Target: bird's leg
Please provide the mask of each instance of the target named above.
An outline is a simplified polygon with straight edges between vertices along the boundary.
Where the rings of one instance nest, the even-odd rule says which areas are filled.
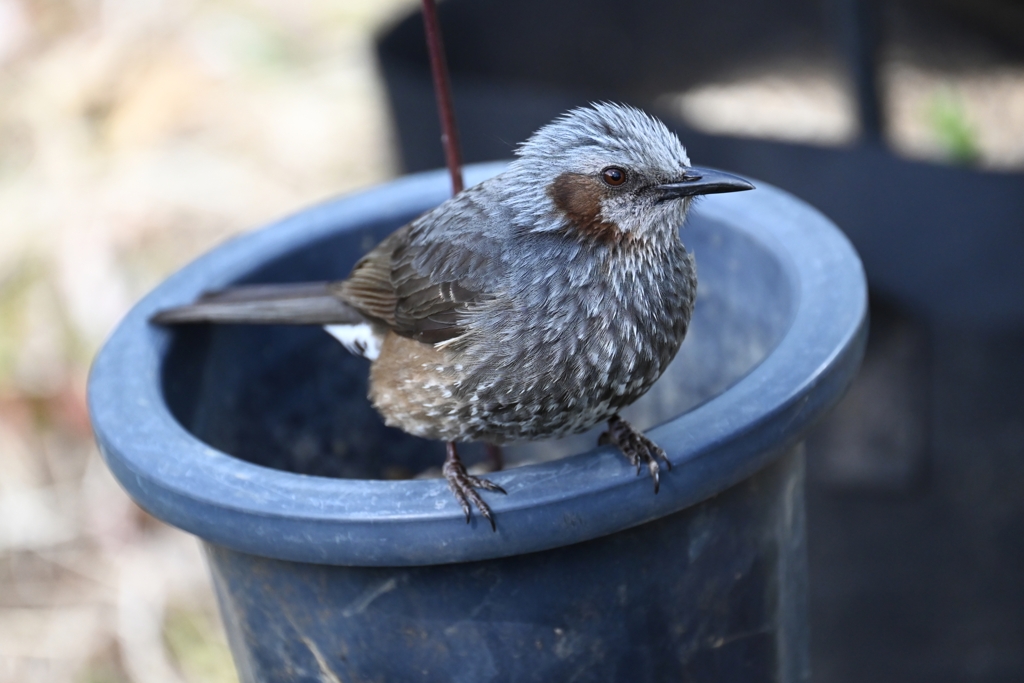
[[[639,475],[642,463],[646,463],[648,469],[654,482],[654,492],[658,493],[660,481],[659,472],[659,459],[664,461],[667,469],[671,470],[671,464],[666,455],[664,450],[616,414],[611,417],[608,421],[609,428],[599,437],[599,445],[611,444],[616,446],[629,460],[636,468]]]
[[[502,446],[488,443],[485,446],[485,451],[487,459],[490,463],[490,472],[502,471],[504,467],[504,459]]]
[[[496,526],[489,507],[474,489],[479,488],[504,494],[507,492],[503,488],[485,479],[468,474],[462,462],[457,453],[455,442],[447,442],[447,454],[442,470],[444,476],[452,492],[458,501],[466,517],[467,524],[471,521],[471,515],[470,500],[491,525],[492,531],[496,531]]]

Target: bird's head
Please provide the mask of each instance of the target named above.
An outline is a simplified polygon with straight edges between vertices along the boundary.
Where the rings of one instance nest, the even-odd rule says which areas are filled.
[[[660,121],[635,108],[623,105],[603,103],[570,111],[534,133],[519,149],[509,172],[514,190],[507,199],[533,231],[570,231],[580,238],[607,241],[673,235],[682,223],[693,198],[697,195],[753,189],[752,185],[741,178],[716,171],[693,168],[679,139]]]

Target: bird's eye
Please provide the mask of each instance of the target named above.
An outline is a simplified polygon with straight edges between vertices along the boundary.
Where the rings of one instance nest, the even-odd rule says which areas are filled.
[[[608,167],[602,171],[602,179],[607,185],[614,186],[620,186],[626,181],[627,175],[623,169],[616,167]]]

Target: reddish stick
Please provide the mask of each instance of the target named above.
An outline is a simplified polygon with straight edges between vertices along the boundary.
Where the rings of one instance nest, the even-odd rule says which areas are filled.
[[[462,164],[459,140],[448,73],[435,0],[422,0],[424,22],[429,56],[442,131],[442,142],[451,179],[453,196],[463,190]],[[492,461],[494,472],[503,469],[503,456],[501,447],[487,444],[487,457]],[[449,441],[448,446],[451,453],[455,453],[455,444]],[[495,525],[491,519],[492,530]],[[485,514],[489,520],[490,516]]]
[[[433,79],[442,129],[442,143],[444,147],[447,164],[451,178],[453,194],[460,192],[463,188],[461,153],[448,73],[441,34],[438,20],[435,0],[422,0],[424,24]]]

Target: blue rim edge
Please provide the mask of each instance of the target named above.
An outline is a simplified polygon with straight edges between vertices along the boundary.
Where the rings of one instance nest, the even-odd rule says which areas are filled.
[[[652,496],[649,478],[639,477],[623,457],[607,446],[552,462],[515,468],[489,477],[508,491],[508,497],[485,494],[499,524],[496,534],[477,515],[469,526],[443,480],[379,481],[332,479],[292,474],[247,463],[208,446],[187,432],[171,415],[161,395],[160,372],[171,334],[146,322],[154,310],[193,299],[199,292],[233,282],[263,261],[337,231],[338,227],[407,214],[411,207],[435,205],[447,197],[449,178],[444,170],[408,176],[358,194],[329,201],[220,246],[171,276],[131,310],[99,353],[90,372],[88,399],[96,439],[109,468],[134,500],[157,518],[216,544],[247,553],[284,560],[355,566],[410,566],[482,560],[544,550],[607,535],[684,509],[736,484],[799,442],[812,423],[838,401],[859,367],[867,335],[867,291],[862,266],[850,242],[827,218],[800,200],[757,180],[755,192],[708,197],[696,210],[745,232],[775,253],[795,277],[798,299],[790,329],[766,359],[722,395],[649,431],[651,438],[665,446],[674,469],[662,478],[660,494]],[[470,185],[502,170],[504,162],[467,167]]]

